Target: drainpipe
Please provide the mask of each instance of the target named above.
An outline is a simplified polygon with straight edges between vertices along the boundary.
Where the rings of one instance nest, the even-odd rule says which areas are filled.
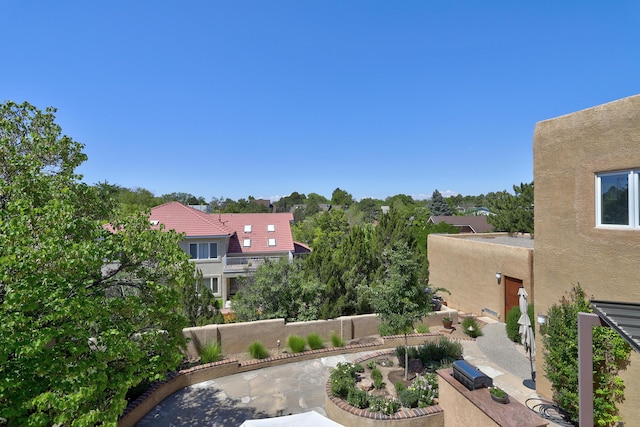
[[[598,315],[590,313],[584,313],[580,312],[578,315],[578,348],[579,376],[578,380],[579,390],[579,425],[582,427],[593,427],[594,417],[593,394],[593,338],[592,331],[593,327],[604,325]]]

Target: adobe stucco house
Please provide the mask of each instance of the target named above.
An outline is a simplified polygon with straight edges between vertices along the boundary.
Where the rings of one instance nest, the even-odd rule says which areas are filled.
[[[555,304],[576,284],[580,284],[588,296],[598,300],[629,302],[640,302],[640,94],[613,102],[538,123],[535,128],[533,147],[534,158],[535,206],[535,260],[534,265],[536,313],[546,313],[551,305]],[[624,403],[620,406],[622,419],[631,426],[640,419],[640,356],[632,351],[631,364],[622,375],[626,385]],[[552,393],[549,382],[544,376],[543,357],[536,357],[537,392],[549,397]],[[535,337],[540,356],[543,350],[539,334]]]
[[[210,214],[205,213],[177,202],[170,202],[151,209],[150,221],[157,226],[163,224],[166,229],[186,234],[181,247],[190,257],[202,273],[203,277],[199,286],[208,287],[217,298],[228,302],[238,289],[237,278],[252,273],[267,259],[293,258],[296,248],[293,241],[290,227],[293,217],[291,213]]]
[[[429,234],[428,239],[429,281],[432,286],[446,288],[451,294],[444,295],[449,307],[469,313],[491,317],[504,322],[511,307],[518,306],[518,288],[523,285],[529,294],[530,301],[534,299],[535,292],[533,284],[533,241],[528,235],[511,237],[506,233],[483,233],[481,234]]]

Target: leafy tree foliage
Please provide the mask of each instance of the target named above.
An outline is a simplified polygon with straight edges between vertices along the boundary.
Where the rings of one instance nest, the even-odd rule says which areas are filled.
[[[414,258],[413,254],[406,242],[397,242],[389,249],[383,252],[384,276],[371,288],[372,300],[376,313],[380,316],[382,323],[391,329],[405,335],[405,357],[408,357],[407,344],[407,332],[413,328],[414,323],[423,318],[430,310],[429,296],[425,291],[425,287],[419,279],[419,273],[420,267]],[[408,376],[408,362],[405,358],[405,380]]]
[[[568,298],[563,297],[559,304],[552,306],[548,313],[548,321],[543,330],[545,372],[553,388],[555,401],[570,414],[571,420],[577,424],[579,416],[578,371],[578,331],[577,324],[579,312],[590,313],[592,310],[584,292],[580,285],[575,285]],[[600,426],[614,426],[620,419],[616,405],[624,399],[624,384],[621,378],[617,376],[619,371],[628,365],[631,348],[612,328],[602,327],[594,327],[593,333],[594,424]]]
[[[511,233],[529,233],[533,234],[534,230],[533,205],[534,201],[534,185],[532,181],[530,184],[522,183],[518,186],[514,184],[513,189],[515,194],[511,194],[505,191],[497,194],[488,204],[492,214],[486,220],[493,225],[496,231],[505,231]]]
[[[453,215],[453,211],[445,199],[440,192],[436,189],[432,194],[432,196],[429,202],[428,206],[433,216],[448,216]]]
[[[0,105],[0,377],[0,417],[6,419],[9,425],[113,425],[126,406],[126,391],[144,380],[160,379],[182,359],[181,348],[185,343],[181,330],[186,320],[174,309],[178,304],[177,290],[166,285],[193,283],[195,269],[178,245],[181,235],[150,229],[148,217],[141,215],[123,218],[112,217],[98,189],[80,183],[73,170],[87,158],[82,152],[83,146],[62,134],[51,108],[43,112],[26,103],[8,102]],[[116,234],[101,227],[100,218],[109,218]]]
[[[241,289],[233,300],[233,309],[240,320],[247,321],[275,318],[283,318],[290,322],[317,319],[318,309],[322,295],[319,283],[305,278],[302,268],[302,261],[296,260],[290,264],[285,258],[275,262],[267,260],[256,272],[253,276],[243,277]]]
[[[331,204],[335,206],[340,206],[345,209],[349,206],[354,202],[352,195],[345,191],[337,187],[332,194],[331,200]]]
[[[294,205],[299,204],[305,204],[307,199],[306,194],[301,194],[297,192],[292,192],[289,196],[283,197],[275,203],[277,213],[278,212],[289,212]]]

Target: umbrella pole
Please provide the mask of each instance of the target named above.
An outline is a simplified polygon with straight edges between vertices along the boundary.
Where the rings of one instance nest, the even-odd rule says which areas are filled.
[[[531,374],[531,379],[528,379],[523,381],[523,385],[527,387],[528,388],[535,390],[536,388],[535,376],[535,372],[533,368],[532,356],[531,347],[529,347],[529,355]]]

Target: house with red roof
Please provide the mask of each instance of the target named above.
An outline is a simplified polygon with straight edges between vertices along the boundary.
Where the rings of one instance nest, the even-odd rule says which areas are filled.
[[[266,213],[230,214],[208,213],[183,205],[178,202],[170,202],[151,209],[150,221],[155,226],[163,225],[165,229],[185,234],[181,247],[202,272],[202,278],[197,287],[207,287],[218,298],[228,302],[238,290],[238,277],[249,275],[268,259],[276,260],[282,258],[292,259],[296,251],[291,232],[291,224],[294,216],[290,213]]]

